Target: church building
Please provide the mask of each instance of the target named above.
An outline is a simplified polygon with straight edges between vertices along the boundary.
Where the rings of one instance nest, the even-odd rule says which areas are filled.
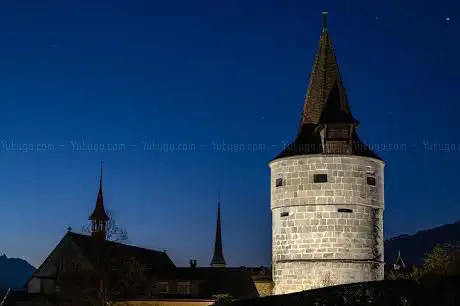
[[[223,254],[220,203],[219,198],[214,253],[210,267],[198,267],[196,261],[190,260],[190,267],[177,267],[164,251],[157,251],[133,246],[108,240],[110,228],[110,218],[104,206],[101,169],[98,194],[95,207],[89,218],[91,224],[90,235],[75,233],[70,229],[55,248],[33,274],[23,290],[9,290],[6,296],[0,300],[0,306],[23,305],[39,305],[43,302],[62,305],[105,305],[110,302],[114,305],[209,305],[214,303],[219,295],[229,296],[233,299],[252,298],[271,293],[271,277],[262,277],[269,276],[269,269],[263,268],[227,267]]]

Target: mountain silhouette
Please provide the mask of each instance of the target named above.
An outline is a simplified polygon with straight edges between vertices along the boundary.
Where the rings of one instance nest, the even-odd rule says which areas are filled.
[[[5,291],[9,288],[13,288],[15,289],[23,287],[29,278],[35,270],[35,267],[34,267],[26,261],[21,259],[15,258],[8,258],[5,254],[0,257],[0,294]]]
[[[460,221],[457,222],[430,229],[420,231],[412,235],[402,235],[389,239],[385,241],[385,262],[390,265],[394,264],[396,260],[398,252],[399,250],[401,252],[401,256],[406,266],[417,265],[422,264],[426,254],[434,248],[438,244],[454,244],[460,241]]]

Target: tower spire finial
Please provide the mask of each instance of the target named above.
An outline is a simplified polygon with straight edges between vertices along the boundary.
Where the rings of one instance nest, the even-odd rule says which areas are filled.
[[[100,163],[100,188],[102,188],[102,184],[103,168],[103,160],[101,160]]]
[[[328,11],[324,11],[322,12],[323,18],[323,28],[322,30],[324,33],[328,31],[327,22]]]

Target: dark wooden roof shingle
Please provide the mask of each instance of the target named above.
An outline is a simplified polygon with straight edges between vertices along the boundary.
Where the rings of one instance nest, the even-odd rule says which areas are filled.
[[[300,155],[317,154],[347,154],[382,159],[361,141],[356,131],[359,121],[353,117],[348,101],[347,94],[340,73],[338,64],[327,27],[324,27],[321,35],[318,49],[315,58],[306,95],[304,101],[304,106],[296,139],[279,154],[274,160],[281,158]],[[349,127],[351,132],[348,134],[346,142],[340,143],[336,143],[333,152],[328,152],[323,145],[320,133],[326,124],[341,124]]]
[[[173,262],[165,252],[152,250],[124,244],[110,241],[102,241],[98,240],[93,237],[85,235],[69,232],[68,235],[70,235],[72,240],[81,250],[89,261],[94,264],[96,268],[108,259],[115,260],[123,260],[134,259],[147,270],[154,271],[161,271],[176,268]]]
[[[239,268],[223,268],[201,267],[196,267],[194,268],[179,268],[173,269],[161,275],[156,276],[158,280],[167,281],[203,281],[200,287],[199,296],[194,296],[194,298],[211,298],[218,294],[228,294],[235,299],[242,299],[258,297],[259,295],[250,272]]]

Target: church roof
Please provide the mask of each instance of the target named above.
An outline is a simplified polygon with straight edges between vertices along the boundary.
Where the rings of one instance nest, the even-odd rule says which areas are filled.
[[[304,105],[301,117],[297,138],[279,154],[275,159],[298,155],[315,154],[324,153],[323,146],[320,133],[322,124],[340,123],[350,125],[355,127],[360,123],[353,116],[349,105],[346,91],[341,77],[337,60],[325,19],[323,30],[320,39],[304,101]],[[366,145],[361,141],[355,129],[354,128],[350,138],[352,142],[352,155],[364,156],[378,159],[382,159],[376,154]]]
[[[90,262],[94,265],[96,269],[108,259],[118,259],[122,260],[130,258],[134,259],[147,270],[152,271],[161,271],[166,269],[175,268],[174,264],[166,253],[161,251],[152,250],[120,243],[109,241],[103,241],[97,240],[90,236],[69,232],[68,234],[72,240],[79,248]]]
[[[30,278],[35,277],[52,257],[53,254],[66,242],[70,240],[76,245],[83,255],[96,270],[101,270],[109,268],[110,263],[118,263],[125,260],[129,260],[133,259],[143,267],[147,273],[167,270],[175,267],[174,263],[165,252],[148,249],[110,241],[95,239],[91,236],[76,233],[68,231],[55,248],[35,271]]]
[[[58,250],[64,241],[70,241],[78,247],[82,254],[96,270],[107,270],[112,268],[111,263],[117,263],[121,261],[133,259],[145,269],[143,273],[147,282],[142,281],[139,288],[125,292],[121,295],[118,295],[118,299],[128,299],[132,300],[141,299],[190,299],[194,300],[201,299],[215,299],[214,295],[221,294],[229,294],[234,298],[253,298],[259,296],[250,272],[240,268],[217,268],[207,267],[177,268],[165,252],[157,251],[109,241],[102,241],[90,236],[74,233],[69,231],[54,250]],[[176,293],[147,296],[143,287],[157,281],[196,281],[200,284],[199,292],[191,296],[186,296]],[[37,270],[32,277],[41,270],[45,263],[52,257],[53,251]],[[29,299],[33,296],[26,293],[24,297]],[[109,278],[118,277],[123,274],[115,274]]]

